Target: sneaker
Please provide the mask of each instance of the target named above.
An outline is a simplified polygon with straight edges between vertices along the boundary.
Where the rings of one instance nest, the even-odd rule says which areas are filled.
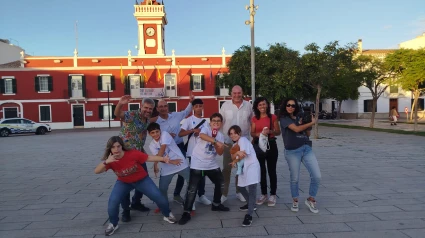
[[[198,201],[203,204],[206,205],[211,205],[212,202],[204,195],[201,195],[203,196],[199,197]]]
[[[193,203],[192,210],[193,211],[195,211],[196,210],[195,203]]]
[[[272,207],[276,205],[276,195],[271,195],[268,200],[268,204],[266,204],[270,207]]]
[[[248,211],[248,204],[245,205],[239,208],[240,211]],[[257,209],[256,205],[253,210],[256,211]]]
[[[247,214],[246,214],[243,221],[242,225],[243,227],[250,226],[251,226],[252,222],[252,216],[251,216]]]
[[[184,199],[179,195],[175,195],[177,196],[174,196],[174,202],[178,203],[179,204],[183,204],[184,203]]]
[[[224,206],[225,205],[220,204],[217,206],[216,207],[213,203],[211,209],[213,211],[230,211],[230,210],[229,208]]]
[[[190,213],[186,212],[184,212],[181,218],[178,223],[179,225],[183,225],[187,223],[191,218],[191,217]]]
[[[298,201],[293,200],[292,207],[291,206],[291,211],[296,212],[300,211],[299,210],[299,205]]]
[[[227,197],[223,195],[221,197],[221,204],[223,204],[227,199]]]
[[[242,202],[246,202],[246,200],[241,193],[236,193],[236,197]]]
[[[164,216],[163,220],[168,222],[168,223],[172,224],[176,223],[176,219],[170,211],[169,216],[170,217],[166,217]]]
[[[140,203],[138,204],[132,204],[131,207],[132,210],[138,210],[136,211],[147,212],[151,210],[149,208],[144,206],[144,205]]]
[[[109,224],[105,230],[105,236],[111,236],[119,227],[118,225],[114,226],[112,223],[109,223]]]
[[[313,198],[312,200],[307,199],[305,202],[305,203],[309,209],[312,213],[318,213],[319,211],[316,206],[316,202]]]
[[[257,205],[261,205],[268,199],[267,196],[268,195],[261,195],[259,199],[258,199],[256,203]]]
[[[129,222],[131,221],[130,210],[128,209],[124,210],[123,209],[121,221],[124,222]]]

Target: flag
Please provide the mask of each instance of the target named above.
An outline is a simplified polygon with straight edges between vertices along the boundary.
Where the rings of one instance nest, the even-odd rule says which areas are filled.
[[[213,76],[211,64],[210,67],[210,79],[209,83],[211,84]]]
[[[144,65],[143,61],[142,60],[143,71],[143,75],[144,79],[143,77],[145,84],[147,84],[147,80],[148,82],[147,77]]]
[[[162,77],[159,69],[157,66],[157,75],[158,81],[162,80]]]
[[[121,65],[120,72],[121,83],[124,84],[125,84],[125,78],[122,67],[122,64],[119,65]]]

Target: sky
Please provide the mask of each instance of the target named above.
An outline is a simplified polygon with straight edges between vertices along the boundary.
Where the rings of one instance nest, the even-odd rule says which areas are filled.
[[[305,45],[314,42],[321,46],[337,39],[343,45],[363,39],[363,49],[382,49],[397,48],[399,43],[412,39],[425,32],[425,0],[290,0],[255,0],[255,4],[259,6],[255,16],[255,45],[266,49],[269,44],[284,43],[289,47],[302,53]],[[135,0],[0,0],[0,39],[10,39],[12,43],[25,49],[27,54],[41,56],[72,56],[76,45],[75,34],[75,22],[78,21],[78,46],[79,56],[126,56],[129,49],[136,55],[137,35],[137,23],[133,15]],[[250,27],[243,23],[249,19],[249,12],[244,7],[249,4],[249,0],[229,0],[225,1],[199,0],[164,0],[168,23],[165,27],[165,48],[168,56],[174,48],[176,55],[203,55],[220,54],[223,46],[226,50],[226,54],[231,54],[243,45],[250,45]]]

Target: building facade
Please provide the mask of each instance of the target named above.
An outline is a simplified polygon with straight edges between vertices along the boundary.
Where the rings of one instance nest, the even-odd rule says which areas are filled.
[[[0,118],[23,117],[38,122],[45,122],[50,124],[53,129],[63,129],[79,127],[88,128],[119,126],[121,122],[113,116],[113,111],[120,97],[126,94],[131,95],[134,100],[124,110],[133,110],[139,108],[143,97],[162,98],[168,102],[170,112],[183,110],[189,104],[189,94],[204,100],[204,116],[208,117],[213,113],[218,111],[223,102],[230,99],[228,88],[217,85],[216,81],[219,76],[227,71],[227,63],[231,56],[225,54],[224,47],[219,55],[199,55],[191,56],[179,55],[173,50],[171,56],[165,55],[165,27],[168,23],[164,5],[154,0],[149,1],[145,0],[139,4],[134,5],[134,16],[138,24],[138,49],[134,55],[129,49],[126,56],[118,57],[80,57],[76,48],[72,57],[48,57],[26,56],[22,50],[18,67],[6,67],[0,68]]]

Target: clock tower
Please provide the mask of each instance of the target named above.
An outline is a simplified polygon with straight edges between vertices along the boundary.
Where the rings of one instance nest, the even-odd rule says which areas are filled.
[[[156,0],[143,0],[139,5],[136,0],[134,15],[138,24],[138,55],[141,56],[146,55],[165,56],[164,26],[168,24],[167,20],[164,5],[160,3]]]

